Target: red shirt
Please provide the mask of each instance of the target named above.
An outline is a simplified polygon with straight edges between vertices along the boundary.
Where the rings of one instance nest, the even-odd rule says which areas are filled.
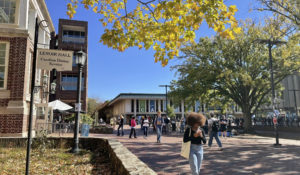
[[[135,119],[131,119],[131,127],[135,127],[136,126],[136,122]]]

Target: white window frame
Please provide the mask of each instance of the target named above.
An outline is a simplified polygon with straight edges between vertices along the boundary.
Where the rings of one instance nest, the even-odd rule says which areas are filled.
[[[5,28],[8,27],[17,27],[15,26],[19,25],[20,11],[20,0],[16,0],[16,4],[15,15],[15,19],[14,23],[0,23],[1,28],[2,27],[4,26]]]
[[[9,56],[10,46],[10,42],[2,41],[0,41],[1,44],[4,44],[2,43],[6,44],[5,59],[5,70],[4,75],[5,73],[4,78],[4,87],[0,87],[0,90],[6,90],[7,88],[8,71],[8,69]]]

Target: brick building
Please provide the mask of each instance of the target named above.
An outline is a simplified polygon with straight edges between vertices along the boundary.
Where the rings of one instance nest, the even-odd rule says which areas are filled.
[[[75,53],[81,50],[88,55],[88,23],[85,21],[78,21],[74,20],[60,19],[59,22],[59,32],[56,36],[52,33],[51,39],[51,43],[50,45],[51,49],[68,50],[74,51],[73,64],[72,71],[66,71],[54,73],[51,74],[51,80],[56,79],[57,86],[56,87],[56,93],[50,96],[50,101],[54,101],[54,100],[58,99],[74,107],[76,102],[77,94],[78,67],[75,63]],[[81,96],[82,110],[87,112],[87,99],[88,65],[88,57],[87,55],[85,64],[83,68],[82,77],[82,86],[81,88],[82,92]]]
[[[47,48],[50,41],[50,37],[49,33],[54,32],[54,27],[44,0],[1,0],[0,3],[0,136],[27,136],[27,132],[30,98],[31,74],[33,51],[33,47],[35,24],[35,20],[37,17],[39,21],[45,20],[48,22],[47,27],[39,28],[38,47],[41,48]],[[45,92],[49,89],[43,89],[36,93],[35,94],[33,124],[33,128],[38,119],[43,120],[48,119],[47,110],[48,95]],[[35,86],[40,86],[44,82],[43,77],[49,76],[49,71],[37,70]]]

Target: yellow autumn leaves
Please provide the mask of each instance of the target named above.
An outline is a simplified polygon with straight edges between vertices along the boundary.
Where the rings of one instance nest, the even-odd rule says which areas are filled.
[[[188,0],[148,1],[150,2],[142,1],[132,8],[133,1],[119,0],[69,0],[68,9],[67,13],[71,19],[76,12],[79,3],[87,8],[91,8],[95,13],[99,14],[99,20],[105,29],[104,33],[101,37],[101,42],[109,47],[122,51],[130,47],[136,46],[140,49],[145,48],[146,50],[152,47],[155,52],[155,62],[161,62],[163,66],[167,65],[169,60],[177,56],[182,45],[189,43],[193,43],[196,37],[196,32],[200,27],[204,19],[209,27],[214,29],[221,37],[234,39],[234,35],[242,30],[238,27],[238,23],[234,16],[237,10],[236,6],[231,6],[227,7],[222,0]]]

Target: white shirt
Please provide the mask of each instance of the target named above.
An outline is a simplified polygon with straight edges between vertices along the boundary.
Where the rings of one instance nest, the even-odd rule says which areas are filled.
[[[149,127],[149,123],[148,119],[145,119],[144,122],[143,126],[145,127]]]

